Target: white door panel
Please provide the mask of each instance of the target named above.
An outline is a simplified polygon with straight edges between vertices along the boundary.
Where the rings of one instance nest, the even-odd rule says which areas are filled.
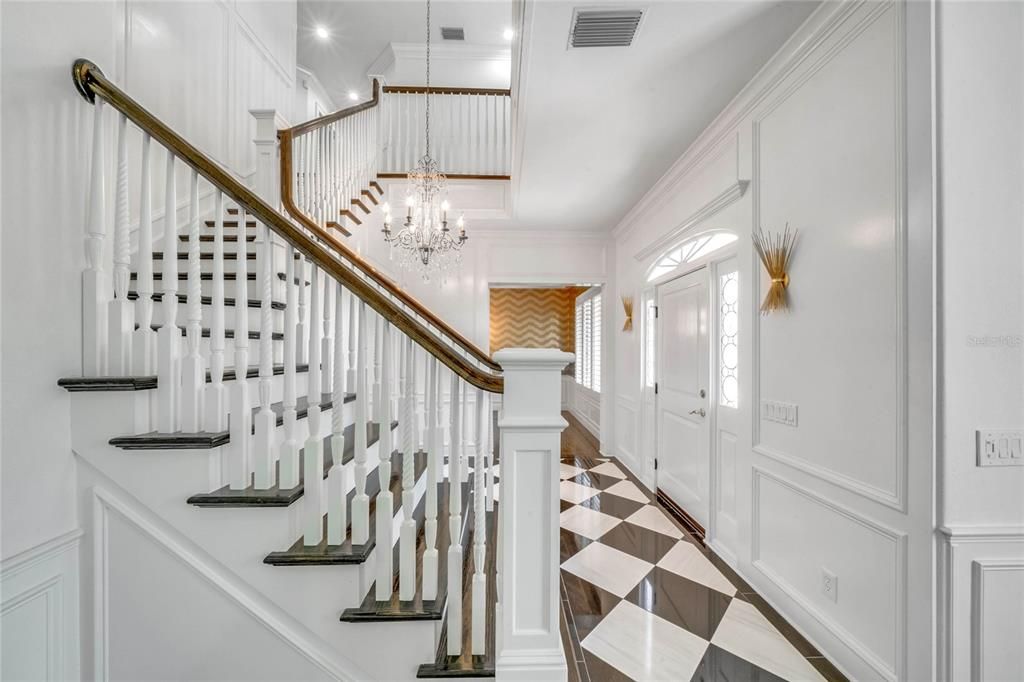
[[[708,314],[708,289],[706,269],[702,269],[671,281],[658,287],[658,328],[657,359],[658,486],[677,504],[706,528],[709,517],[708,381],[709,377]]]

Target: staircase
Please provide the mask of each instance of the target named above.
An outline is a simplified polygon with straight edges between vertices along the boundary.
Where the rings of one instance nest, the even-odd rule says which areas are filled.
[[[72,397],[72,434],[82,486],[108,505],[130,507],[162,536],[205,567],[264,623],[284,622],[313,636],[293,642],[337,678],[411,679],[440,677],[565,679],[558,627],[557,516],[559,372],[572,357],[555,351],[507,351],[492,359],[348,249],[342,240],[380,201],[383,191],[375,179],[377,86],[372,101],[280,133],[280,175],[259,177],[260,195],[244,186],[106,79],[95,65],[80,59],[72,69],[77,89],[95,108],[92,173],[83,279],[83,375],[57,381]],[[112,262],[105,262],[104,110],[110,107],[118,119]],[[163,161],[164,228],[155,235],[153,170]],[[131,249],[128,186],[133,171],[139,178],[137,249]],[[133,169],[127,150],[129,125],[142,129],[141,164]],[[174,219],[182,194],[190,207],[185,225]],[[93,664],[100,678],[109,664],[99,647]],[[108,615],[97,605],[96,623]]]

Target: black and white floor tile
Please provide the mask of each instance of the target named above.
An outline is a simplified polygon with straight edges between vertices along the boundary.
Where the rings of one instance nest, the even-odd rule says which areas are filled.
[[[633,482],[616,462],[563,455],[561,467],[561,571],[571,651],[583,679],[598,682],[607,680],[738,681],[795,681],[836,679],[822,674],[740,591],[748,587],[734,584],[639,485]]]

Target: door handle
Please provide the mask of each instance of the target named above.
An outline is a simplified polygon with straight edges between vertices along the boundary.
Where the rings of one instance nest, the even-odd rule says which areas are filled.
[[[698,410],[692,410],[688,413],[691,415],[698,415],[702,418],[706,416],[706,412],[703,407]]]

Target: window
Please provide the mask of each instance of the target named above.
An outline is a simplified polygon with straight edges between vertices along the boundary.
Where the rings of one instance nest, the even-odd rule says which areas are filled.
[[[655,332],[656,308],[653,296],[646,298],[644,313],[644,332],[645,336],[644,341],[645,386],[648,388],[654,388],[655,382]]]
[[[693,238],[670,250],[655,262],[646,280],[652,281],[675,270],[678,266],[698,259],[737,240],[737,235],[724,232],[713,232]]]
[[[602,298],[599,289],[592,289],[577,299],[575,310],[575,324],[576,354],[575,379],[577,383],[596,392],[601,392],[601,344]]]
[[[719,279],[719,344],[720,404],[725,407],[738,408],[738,295],[739,291],[738,272],[734,270],[721,275]]]

